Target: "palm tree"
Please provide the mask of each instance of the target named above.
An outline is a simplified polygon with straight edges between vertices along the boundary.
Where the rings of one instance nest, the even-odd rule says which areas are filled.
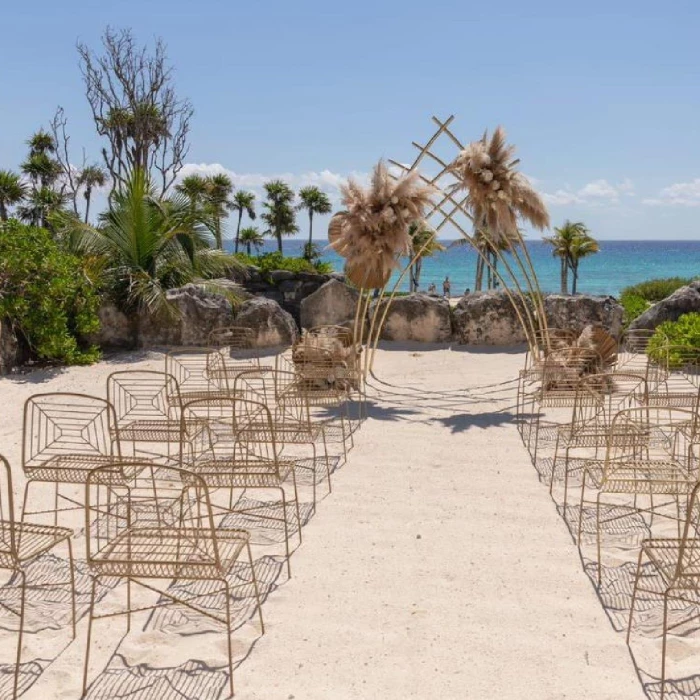
[[[587,235],[588,231],[583,222],[573,222],[566,220],[562,227],[554,229],[556,235],[549,237],[543,237],[544,241],[553,247],[553,257],[560,257],[560,290],[562,294],[568,294],[568,272],[572,267],[572,252],[576,239],[583,235]]]
[[[598,243],[589,233],[587,229],[575,239],[571,249],[571,267],[573,279],[572,280],[572,293],[574,296],[577,292],[578,271],[580,260],[585,257],[599,252],[600,248]]]
[[[27,187],[21,180],[19,175],[8,170],[0,170],[0,221],[8,221],[8,211],[9,207],[16,205],[23,199],[27,192]]]
[[[74,246],[91,255],[101,256],[105,261],[105,272],[114,292],[126,308],[140,308],[151,312],[170,311],[165,290],[221,276],[238,265],[234,258],[210,247],[211,233],[196,212],[192,213],[189,200],[181,193],[176,193],[168,200],[159,200],[150,185],[147,174],[140,170],[135,170],[125,186],[115,191],[111,208],[100,216],[98,227],[94,227],[77,222],[78,230],[71,232]]]
[[[84,218],[85,223],[88,222],[92,191],[94,187],[101,187],[105,185],[107,176],[104,169],[97,165],[92,165],[84,168],[80,173],[77,179],[77,187],[84,187],[84,197],[86,201],[86,208]]]
[[[234,189],[234,185],[228,175],[221,173],[208,177],[206,180],[207,185],[206,196],[206,204],[213,223],[213,232],[217,249],[223,250],[223,242],[222,221],[227,216],[227,212],[230,206],[229,198]]]
[[[201,207],[207,196],[209,185],[207,178],[195,174],[185,177],[175,188],[176,191],[186,196],[190,202],[190,206],[193,211]]]
[[[33,190],[26,198],[23,204],[17,207],[17,212],[20,219],[33,226],[47,228],[49,217],[62,209],[66,201],[65,196],[49,187],[40,187]]]
[[[309,186],[299,190],[300,203],[297,208],[299,210],[307,209],[309,217],[309,231],[308,250],[310,255],[313,249],[312,231],[314,214],[327,214],[331,212],[332,208],[330,201],[327,195],[315,186]]]
[[[42,129],[34,133],[30,139],[26,142],[30,149],[30,156],[40,154],[44,155],[56,152],[56,143],[52,135]]]
[[[22,172],[29,177],[34,190],[49,187],[54,184],[61,172],[61,168],[58,162],[45,153],[36,152],[38,153],[31,153],[25,162],[21,166]]]
[[[239,240],[241,232],[241,222],[244,211],[253,222],[257,216],[254,208],[255,193],[239,190],[234,195],[232,200],[229,205],[230,210],[238,212],[238,218],[235,242],[234,253],[237,253],[239,248]]]
[[[258,227],[248,227],[241,229],[239,239],[241,244],[245,244],[246,248],[246,252],[248,256],[251,256],[251,246],[255,247],[258,251],[262,247],[264,240],[263,234],[259,232]]]
[[[268,227],[265,232],[268,235],[272,235],[276,238],[279,252],[283,253],[282,242],[282,236],[295,234],[298,230],[295,213],[293,206],[294,192],[287,184],[280,180],[274,180],[264,185],[267,196],[267,200],[263,205],[267,211],[261,217]]]
[[[423,259],[427,257],[431,257],[437,252],[445,251],[445,247],[437,239],[435,231],[427,225],[426,221],[419,221],[411,224],[408,231],[412,242],[411,252],[409,254],[413,263],[410,270],[410,292],[417,292],[419,287]]]

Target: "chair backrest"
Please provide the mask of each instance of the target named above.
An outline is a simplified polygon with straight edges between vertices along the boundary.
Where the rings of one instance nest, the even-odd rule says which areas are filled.
[[[70,455],[93,456],[112,456],[118,448],[113,445],[112,434],[116,424],[115,410],[109,401],[101,398],[75,393],[42,393],[30,397],[24,404],[22,462],[23,468],[40,466],[55,458]]]
[[[339,339],[344,345],[349,346],[354,344],[353,330],[344,326],[336,325],[320,325],[307,330],[307,334],[310,336],[326,337]]]
[[[208,339],[209,344],[213,347],[228,347],[231,351],[242,350],[250,350],[254,348],[255,342],[255,333],[251,328],[240,326],[229,326],[213,329],[210,333]]]
[[[10,466],[6,458],[0,454],[0,569],[14,568],[18,560],[18,555],[16,542],[12,481]]]
[[[182,468],[144,462],[140,464],[131,463],[123,466],[134,475],[128,484],[109,483],[109,470],[115,467],[93,469],[89,474],[86,485],[86,556],[89,566],[99,566],[109,559],[115,575],[133,575],[176,578],[180,575],[195,578],[192,574],[198,567],[221,563],[210,496],[206,482],[199,475]]]
[[[622,345],[624,351],[633,354],[642,354],[646,351],[649,341],[654,333],[654,330],[646,329],[630,329],[625,332],[623,336]]]
[[[113,405],[118,425],[138,421],[171,419],[180,417],[181,403],[179,385],[174,377],[164,372],[147,370],[125,370],[111,373],[107,379],[107,394],[109,402]]]
[[[309,402],[304,398],[304,394],[297,391],[299,378],[295,371],[262,367],[261,368],[240,373],[236,378],[234,385],[234,394],[254,402],[258,402],[266,406],[270,413],[274,424],[283,424],[291,422],[310,425],[311,419],[311,410]],[[293,396],[293,400],[286,400]]]
[[[175,378],[181,393],[219,391],[225,388],[225,377],[210,371],[212,366],[221,355],[218,349],[198,347],[191,348],[177,348],[167,353],[165,359],[165,372]]]
[[[682,537],[674,579],[684,582],[680,584],[681,588],[687,588],[689,580],[694,580],[696,591],[700,580],[700,480],[694,488],[691,495]]]

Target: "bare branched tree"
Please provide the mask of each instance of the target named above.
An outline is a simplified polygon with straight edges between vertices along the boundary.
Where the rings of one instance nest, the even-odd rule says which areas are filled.
[[[79,177],[82,170],[85,166],[85,153],[83,152],[82,164],[79,168],[70,160],[69,147],[70,137],[67,132],[67,120],[64,109],[60,105],[50,123],[50,127],[55,146],[55,157],[61,168],[60,185],[60,192],[71,204],[75,214],[78,215],[78,192],[80,188]]]
[[[166,193],[182,168],[188,151],[188,137],[193,109],[189,100],[178,98],[173,87],[172,69],[168,64],[165,44],[158,38],[152,52],[136,43],[131,30],[115,30],[108,27],[102,38],[103,54],[99,55],[80,42],[77,47],[88,100],[98,133],[107,139],[108,145],[101,150],[112,184],[112,192],[126,183],[135,170],[148,171],[157,182],[161,195]]]

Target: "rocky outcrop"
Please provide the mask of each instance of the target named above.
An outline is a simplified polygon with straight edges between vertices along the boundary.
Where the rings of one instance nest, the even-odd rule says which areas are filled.
[[[654,329],[663,322],[676,320],[685,313],[700,312],[700,280],[685,286],[680,288],[666,298],[652,306],[630,324],[630,329]]]
[[[574,330],[579,335],[587,325],[600,326],[615,338],[619,339],[622,332],[624,309],[613,297],[607,296],[578,295],[572,296],[551,294],[545,297],[545,310],[550,327]]]
[[[395,298],[391,301],[381,334],[382,340],[399,341],[412,341],[438,343],[451,341],[452,335],[451,316],[449,302],[444,299],[419,293]],[[383,300],[380,304],[372,304],[371,314],[379,314],[377,323],[381,321],[387,302]]]
[[[231,304],[225,297],[210,292],[194,284],[188,284],[183,287],[167,291],[166,297],[173,307],[172,313],[150,314],[139,314],[137,326],[136,343],[137,347],[148,347],[160,345],[193,346],[206,346],[210,332],[216,328],[234,325],[234,312]]]
[[[490,345],[501,346],[518,344],[526,341],[526,337],[515,309],[505,292],[499,291],[477,292],[466,295],[460,299],[453,312],[454,341],[459,344],[472,345]]]
[[[302,328],[311,328],[324,325],[344,325],[348,326],[353,325],[359,293],[356,289],[336,279],[331,279],[311,294],[303,299],[300,306],[300,320]]]
[[[24,345],[17,336],[11,325],[8,321],[0,321],[0,375],[4,375],[9,373],[15,368],[26,362],[28,358],[28,354]]]
[[[100,323],[100,331],[88,337],[88,342],[107,350],[130,349],[136,345],[136,337],[134,323],[110,301],[104,301],[98,310],[98,316]]]
[[[293,317],[272,300],[259,297],[248,300],[241,305],[236,316],[235,325],[251,328],[255,334],[254,347],[268,347],[287,346],[292,344],[298,336],[298,331]]]

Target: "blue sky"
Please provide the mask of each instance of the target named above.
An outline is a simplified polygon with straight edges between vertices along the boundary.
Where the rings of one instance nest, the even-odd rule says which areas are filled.
[[[546,197],[555,226],[567,218],[584,221],[598,238],[700,239],[700,54],[696,40],[700,25],[700,2],[629,0],[571,2],[498,0],[478,3],[463,0],[322,2],[303,0],[230,1],[114,0],[108,3],[38,1],[14,4],[3,11],[3,67],[0,71],[0,168],[16,168],[24,157],[26,137],[50,118],[59,103],[67,110],[74,146],[84,146],[93,161],[100,156],[78,70],[75,42],[79,39],[97,47],[104,26],[131,27],[142,42],[160,35],[167,43],[179,93],[190,98],[196,107],[187,172],[229,170],[240,187],[257,189],[266,178],[283,175],[294,185],[318,183],[337,201],[337,184],[351,173],[367,173],[380,157],[412,161],[414,140],[425,140],[432,132],[430,116],[456,114],[455,131],[464,142],[478,138],[484,130],[502,124],[518,148],[523,170]]]

